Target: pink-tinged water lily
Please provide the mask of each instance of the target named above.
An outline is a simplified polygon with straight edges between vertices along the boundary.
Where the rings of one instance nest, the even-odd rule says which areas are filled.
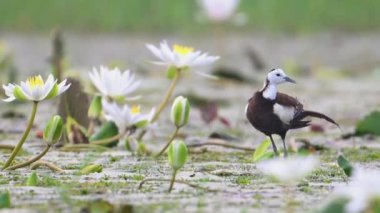
[[[210,20],[218,22],[225,21],[229,19],[234,15],[237,8],[240,2],[240,0],[199,0],[199,3],[202,8],[207,16]]]
[[[57,84],[57,80],[51,75],[49,75],[45,83],[43,78],[39,75],[28,78],[25,82],[21,81],[20,85],[10,83],[7,85],[2,85],[8,98],[3,101],[10,102],[16,100],[21,100],[23,101],[28,100],[38,102],[43,100],[52,98],[61,94],[67,90],[70,86],[70,84],[66,84],[66,79],[61,82],[62,83]]]
[[[117,68],[112,69],[106,68],[108,67],[101,66],[99,70],[93,67],[93,71],[89,73],[90,78],[92,82],[97,89],[101,94],[103,96],[118,99],[120,98],[131,99],[136,97],[127,97],[137,89],[141,82],[135,80],[135,76],[130,70],[121,71]]]
[[[160,60],[152,62],[153,63],[170,67],[174,67],[180,69],[184,69],[188,68],[205,66],[210,64],[214,62],[219,59],[219,56],[209,56],[208,53],[203,53],[200,51],[195,51],[194,48],[180,45],[174,44],[172,48],[170,48],[167,41],[161,42],[159,47],[149,44],[147,44],[147,48]]]
[[[130,107],[126,104],[122,105],[120,105],[114,102],[107,102],[109,101],[103,99],[102,102],[103,109],[105,116],[106,119],[114,122],[120,131],[124,131],[129,127],[133,126],[140,127],[144,127],[150,122],[153,117],[155,111],[154,107],[149,113],[145,114],[144,114],[140,112],[140,106],[136,106]]]

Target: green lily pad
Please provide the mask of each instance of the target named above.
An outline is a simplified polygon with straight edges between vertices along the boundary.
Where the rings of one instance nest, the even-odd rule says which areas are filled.
[[[355,133],[355,135],[361,136],[362,135],[369,134],[376,135],[380,136],[380,111],[377,110],[372,112],[357,123]]]
[[[98,131],[89,138],[89,142],[101,140],[113,137],[114,136],[118,135],[118,129],[115,123],[111,121],[107,121],[109,122],[104,123]],[[106,145],[108,147],[113,147],[117,145],[118,144],[118,140],[116,140],[111,142]]]

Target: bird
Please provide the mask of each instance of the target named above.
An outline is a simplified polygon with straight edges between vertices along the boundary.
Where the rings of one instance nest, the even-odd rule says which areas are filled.
[[[248,103],[245,108],[245,113],[248,120],[253,127],[270,138],[273,150],[276,156],[280,156],[272,136],[273,135],[279,135],[282,139],[284,150],[284,157],[288,156],[285,140],[286,135],[289,130],[303,128],[309,126],[311,121],[303,119],[310,117],[314,117],[326,120],[340,128],[338,123],[331,118],[321,113],[315,111],[305,110],[302,103],[297,100],[297,98],[291,96],[277,91],[277,86],[284,83],[295,83],[297,82],[287,76],[281,68],[275,68],[270,70],[264,82],[264,87],[260,90],[255,92],[252,97],[248,101]]]

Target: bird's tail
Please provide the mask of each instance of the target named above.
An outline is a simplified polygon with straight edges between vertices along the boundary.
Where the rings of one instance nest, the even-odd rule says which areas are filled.
[[[335,125],[339,128],[340,128],[339,124],[336,122],[331,118],[321,113],[313,111],[302,111],[296,118],[296,120],[302,120],[304,118],[309,116],[323,119]]]

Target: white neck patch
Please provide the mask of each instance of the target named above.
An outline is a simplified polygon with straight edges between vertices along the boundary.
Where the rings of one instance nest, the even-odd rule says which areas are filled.
[[[263,93],[263,97],[270,100],[275,100],[276,98],[277,90],[276,85],[272,84],[270,84],[264,89]]]

